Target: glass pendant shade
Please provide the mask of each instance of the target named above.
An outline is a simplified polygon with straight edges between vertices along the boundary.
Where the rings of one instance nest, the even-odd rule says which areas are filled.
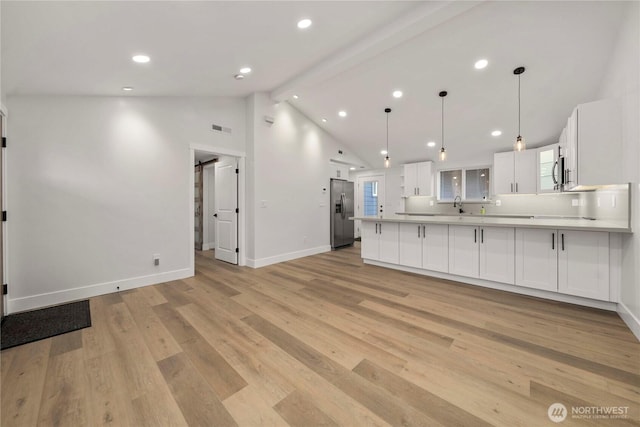
[[[447,153],[446,154],[446,149],[443,147],[442,147],[439,152],[439,160],[442,161],[446,161]]]
[[[514,144],[514,151],[523,151],[526,149],[526,145],[524,139],[519,134]]]
[[[388,155],[387,157],[386,155],[384,164],[385,168],[389,168],[390,166],[390,159]]]

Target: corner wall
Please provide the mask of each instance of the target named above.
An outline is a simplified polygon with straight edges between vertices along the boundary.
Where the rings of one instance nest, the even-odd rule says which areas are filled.
[[[243,151],[245,146],[244,103],[242,99],[222,98],[177,98],[26,96],[8,98],[7,102],[11,112],[10,147],[7,151],[7,239],[8,247],[7,280],[9,284],[8,311],[15,312],[105,293],[187,277],[189,273],[190,236],[189,217],[188,180],[193,171],[190,167],[190,143]],[[210,129],[213,122],[233,129],[232,138],[218,138]],[[160,254],[160,266],[153,266],[152,254]]]
[[[253,129],[248,131],[247,163],[254,166],[247,169],[253,173],[249,187],[253,187],[253,193],[248,201],[248,218],[253,218],[253,241],[248,244],[248,254],[253,250],[253,256],[248,256],[247,265],[259,267],[330,250],[329,187],[331,173],[329,159],[339,157],[344,161],[361,164],[361,160],[351,155],[345,147],[287,102],[274,103],[266,93],[255,93],[247,99],[247,123],[253,123]],[[273,119],[273,124],[266,123],[265,117]],[[339,155],[338,150],[342,150],[345,154]]]
[[[611,56],[609,68],[602,83],[599,94],[601,98],[619,98],[622,106],[622,147],[623,157],[620,161],[624,181],[632,183],[632,224],[633,234],[623,236],[623,247],[621,296],[618,312],[634,333],[640,340],[640,173],[638,169],[640,162],[640,124],[638,119],[640,115],[640,2],[629,2],[625,24],[621,27],[616,49]]]

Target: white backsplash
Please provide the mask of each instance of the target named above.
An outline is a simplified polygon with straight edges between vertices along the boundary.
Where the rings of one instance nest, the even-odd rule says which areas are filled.
[[[629,220],[629,199],[630,195],[629,184],[605,186],[595,191],[534,194],[511,194],[497,195],[491,200],[484,203],[463,203],[464,213],[480,214],[480,210],[484,206],[487,215],[495,214],[508,215],[550,215],[574,217],[585,217],[620,221]],[[458,207],[454,208],[451,202],[439,203],[435,197],[416,196],[405,198],[405,213],[427,213],[458,214]],[[501,203],[497,207],[497,201]]]

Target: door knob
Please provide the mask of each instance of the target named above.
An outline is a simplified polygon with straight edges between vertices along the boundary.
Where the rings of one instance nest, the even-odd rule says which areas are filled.
[[[218,214],[216,213],[212,216],[217,217],[218,217]]]

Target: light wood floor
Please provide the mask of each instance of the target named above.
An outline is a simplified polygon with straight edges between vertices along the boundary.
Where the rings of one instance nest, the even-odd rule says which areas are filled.
[[[364,265],[356,247],[258,269],[240,268],[212,260],[210,252],[196,255],[197,275],[193,278],[90,299],[93,327],[1,352],[1,426],[243,426],[450,426],[639,425],[640,345],[615,313],[552,302]],[[604,406],[629,407],[627,419],[612,420],[567,418],[562,424],[551,423],[547,415],[549,405],[558,402],[571,407]]]

